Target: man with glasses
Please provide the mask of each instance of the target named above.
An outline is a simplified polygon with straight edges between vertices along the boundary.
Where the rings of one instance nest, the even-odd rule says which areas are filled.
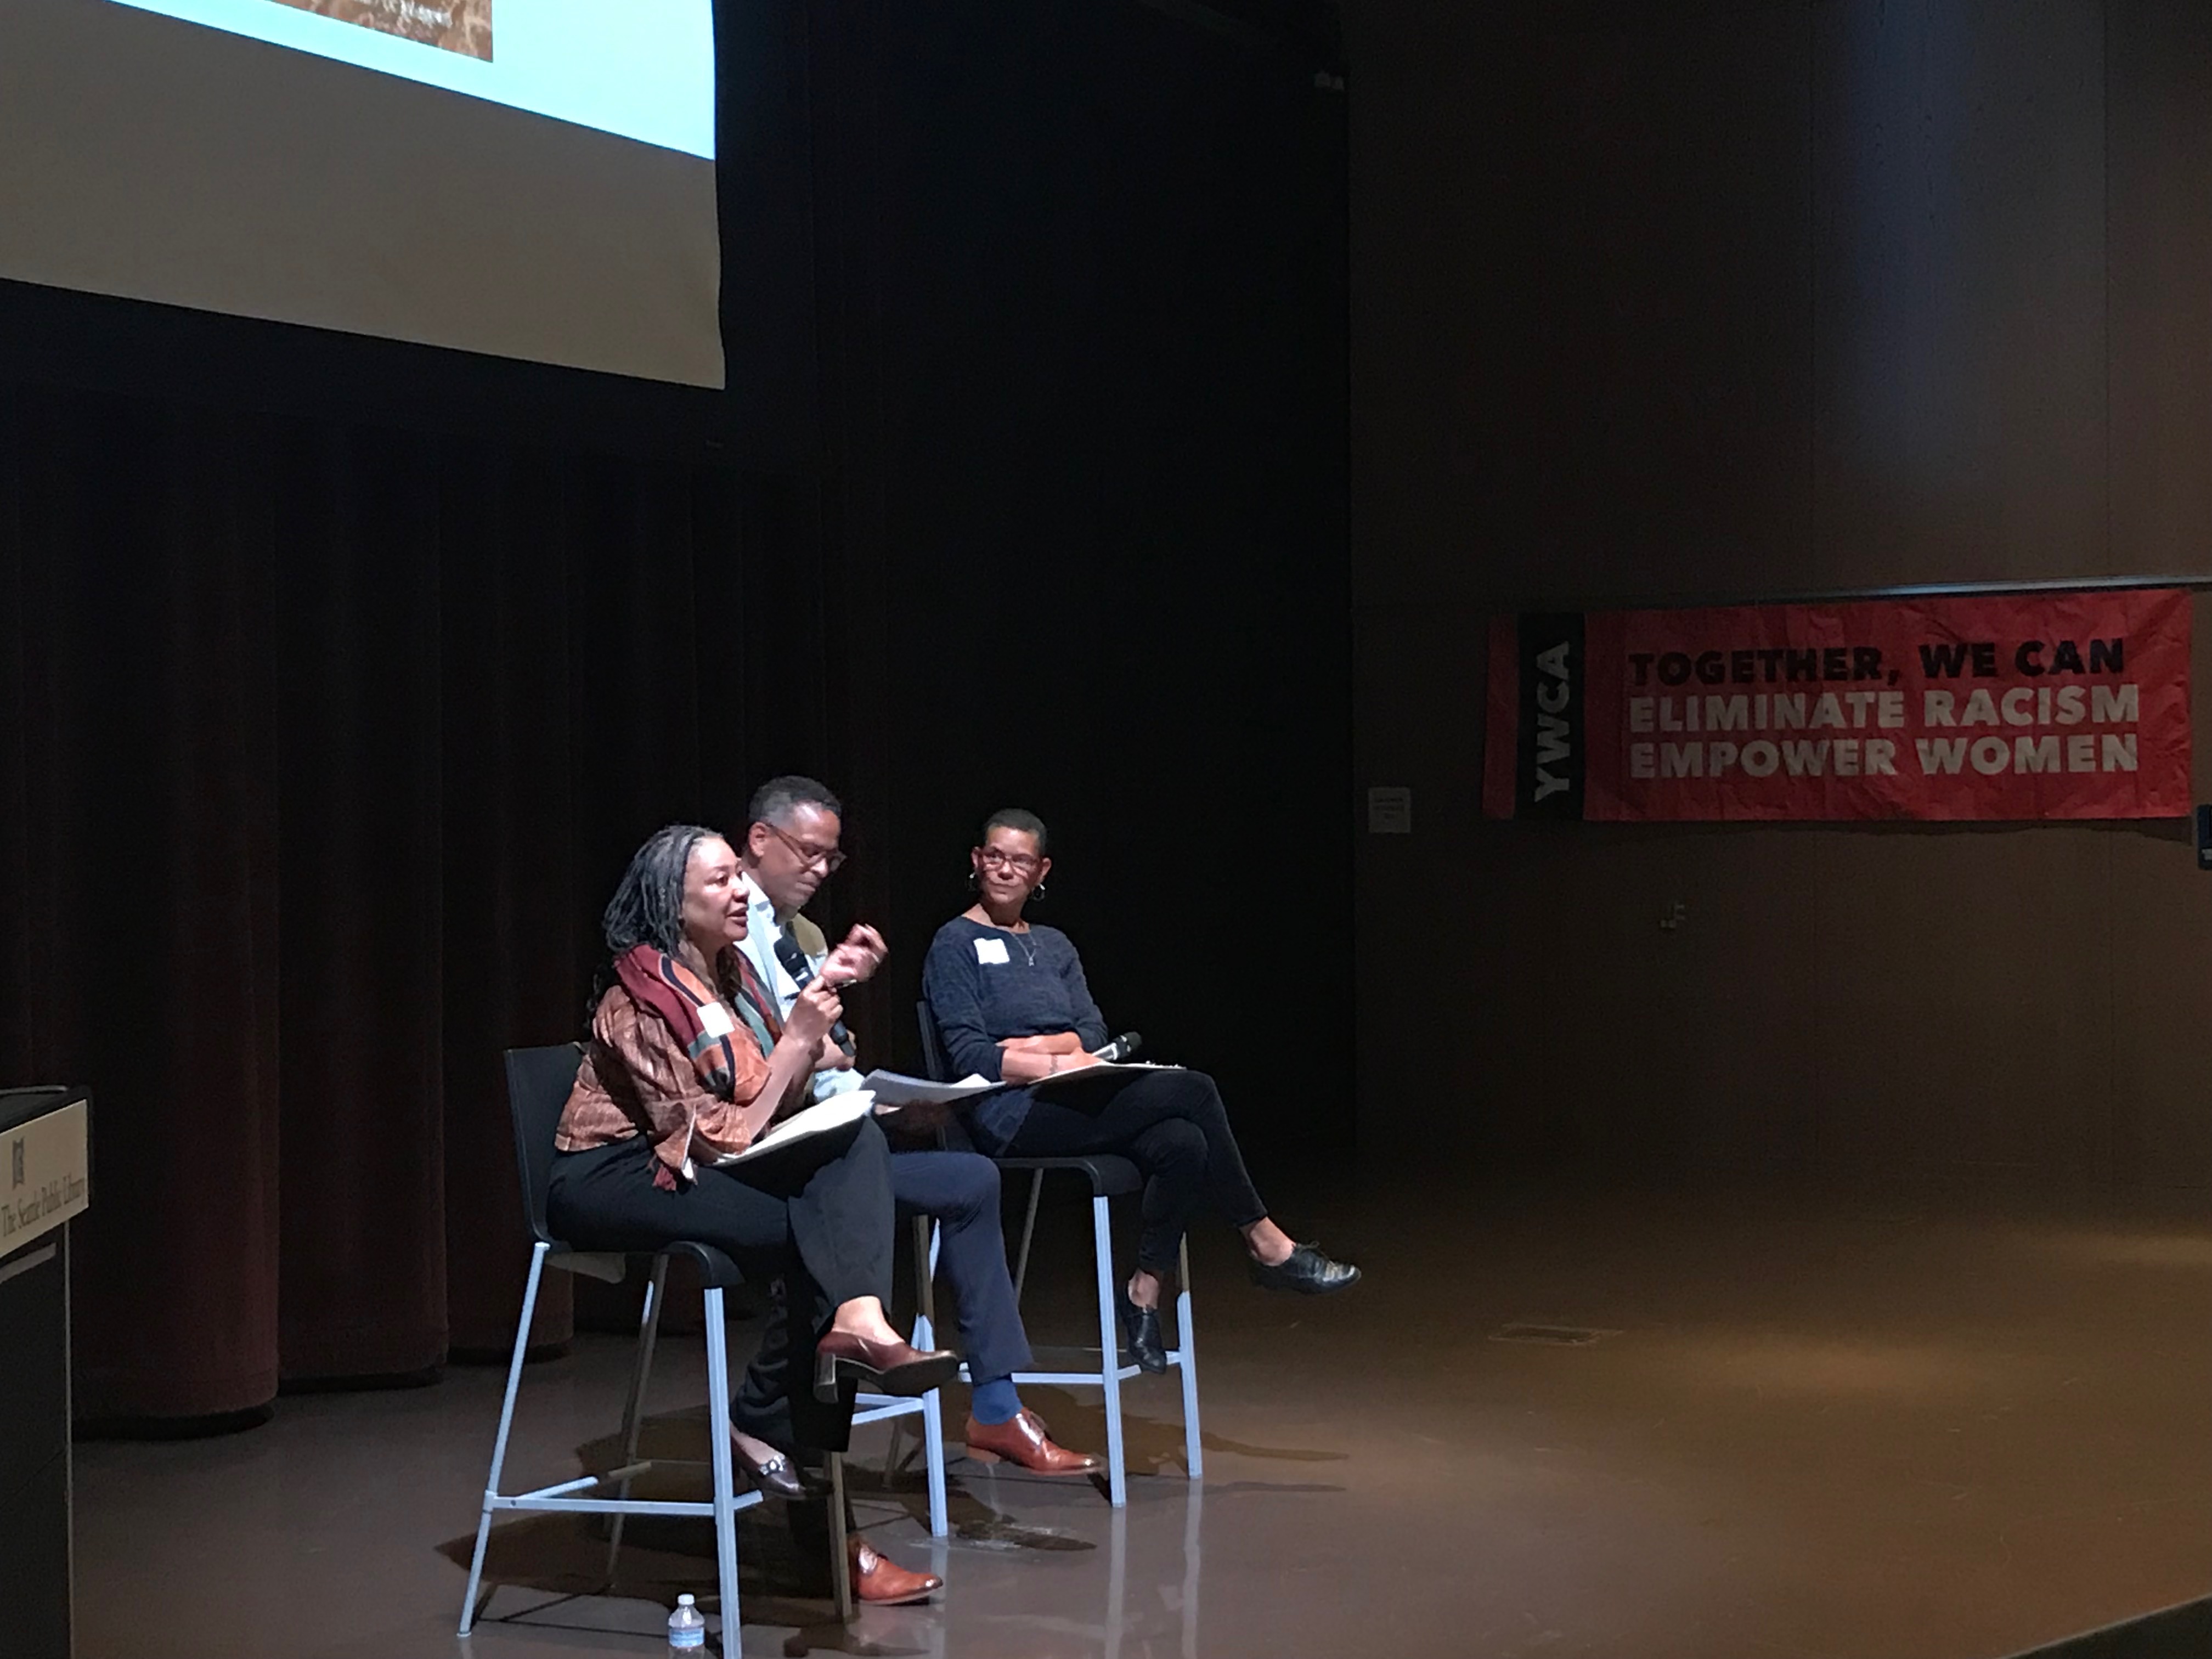
[[[1038,1474],[1082,1475],[1101,1467],[1096,1455],[1071,1452],[1051,1442],[1042,1419],[1023,1406],[1012,1378],[1032,1361],[1008,1272],[1000,1222],[999,1173],[989,1159],[970,1152],[896,1151],[890,1160],[892,1190],[902,1216],[925,1214],[940,1224],[939,1265],[957,1301],[963,1352],[974,1382],[972,1408],[963,1435],[971,1455],[988,1462],[1002,1459]],[[823,785],[802,776],[781,776],[763,784],[751,797],[738,860],[754,890],[744,948],[781,1014],[828,959],[829,943],[802,908],[842,863],[841,804]],[[772,1320],[762,1350],[747,1372],[734,1416],[772,1428],[774,1403],[784,1398],[781,1368],[788,1363]],[[840,1030],[813,1081],[817,1100],[860,1086],[853,1039]],[[860,926],[848,939],[879,963],[885,948],[873,929]]]

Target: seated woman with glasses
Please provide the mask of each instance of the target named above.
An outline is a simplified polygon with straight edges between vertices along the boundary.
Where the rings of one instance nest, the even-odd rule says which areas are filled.
[[[1360,1271],[1290,1237],[1274,1222],[1252,1185],[1213,1079],[1194,1070],[1167,1069],[1058,1082],[1048,1089],[1014,1088],[980,1097],[969,1117],[978,1146],[994,1156],[1056,1157],[1110,1152],[1132,1159],[1146,1175],[1138,1263],[1122,1293],[1121,1314],[1133,1359],[1146,1371],[1164,1371],[1167,1362],[1158,1311],[1163,1276],[1174,1267],[1188,1221],[1204,1200],[1244,1235],[1252,1279],[1265,1287],[1316,1295],[1349,1287]],[[1061,931],[1030,925],[1022,914],[1050,872],[1045,824],[1028,811],[1006,808],[990,816],[970,856],[978,902],[938,931],[923,966],[924,994],[953,1071],[1026,1085],[1094,1065],[1108,1027],[1090,994],[1076,948]]]
[[[877,964],[866,951],[842,945],[781,1020],[739,945],[747,935],[751,891],[727,841],[701,826],[672,825],[656,833],[634,855],[602,917],[610,961],[600,975],[586,1055],[560,1121],[548,1192],[548,1220],[557,1236],[580,1250],[648,1250],[680,1238],[713,1244],[749,1272],[784,1279],[785,1340],[806,1363],[789,1368],[788,1433],[804,1447],[842,1451],[849,1433],[854,1387],[905,1396],[924,1394],[957,1374],[956,1354],[915,1350],[889,1323],[885,1310],[893,1267],[894,1215],[886,1139],[871,1116],[739,1164],[718,1167],[715,1157],[744,1151],[787,1107],[802,1103],[842,1007],[836,987],[865,977]],[[866,1600],[910,1600],[937,1587],[934,1576],[906,1574],[854,1540],[857,1588]]]

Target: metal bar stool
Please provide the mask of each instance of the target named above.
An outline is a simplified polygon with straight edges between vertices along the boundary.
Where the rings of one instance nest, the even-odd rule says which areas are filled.
[[[1048,1174],[1061,1172],[1082,1176],[1091,1187],[1100,1346],[1100,1364],[1097,1370],[1017,1372],[1014,1382],[1102,1388],[1106,1414],[1110,1503],[1118,1509],[1127,1498],[1121,1383],[1140,1374],[1136,1364],[1119,1363],[1121,1350],[1110,1227],[1110,1199],[1142,1191],[1143,1176],[1133,1161],[1113,1153],[1060,1158],[1002,1157],[992,1159],[1003,1172],[1029,1171],[1031,1177],[1014,1279],[1017,1304],[1023,1291],[1043,1183]],[[1195,1345],[1187,1239],[1180,1246],[1176,1306],[1178,1346],[1168,1351],[1168,1364],[1180,1372],[1184,1420],[1187,1474],[1194,1483],[1203,1480],[1200,1419],[1195,1372]],[[953,1081],[928,1003],[916,1004],[925,1070],[936,1081]]]
[[[624,1254],[575,1251],[550,1236],[545,1208],[556,1130],[580,1063],[580,1050],[573,1043],[507,1051],[507,1090],[533,1249],[459,1631],[466,1637],[479,1610],[477,1596],[493,1515],[499,1510],[567,1511],[612,1516],[606,1571],[611,1585],[626,1517],[630,1515],[711,1516],[714,1522],[719,1585],[726,1651],[738,1625],[735,1514],[763,1501],[757,1491],[736,1495],[729,1422],[730,1384],[723,1291],[743,1282],[739,1269],[722,1251],[696,1241],[672,1242],[653,1255],[623,1418],[622,1460],[613,1470],[512,1495],[499,1489],[537,1293],[547,1267],[620,1283],[631,1259]],[[638,1459],[642,1401],[650,1377],[671,1258],[681,1255],[698,1263],[703,1278],[713,1497],[702,1502],[632,1500],[631,1482],[656,1466],[696,1467],[696,1460]],[[863,1393],[856,1397],[855,1426],[917,1414],[924,1419],[932,1532],[944,1537],[948,1529],[939,1390],[915,1399]],[[846,1539],[842,1457],[829,1459],[832,1583],[839,1616],[849,1620],[854,1610]],[[923,1278],[922,1317],[929,1314],[927,1274],[932,1255],[924,1231],[917,1230],[917,1253]],[[587,1495],[610,1485],[619,1488],[614,1498]]]
[[[899,1437],[905,1416],[918,1414],[923,1419],[920,1438],[924,1455],[931,1534],[939,1539],[950,1535],[941,1389],[933,1389],[916,1398],[863,1394],[855,1397],[861,1408],[853,1419],[854,1427],[889,1419],[894,1423],[884,1462],[887,1481],[902,1465]],[[929,1217],[916,1215],[911,1222],[916,1281],[915,1319],[908,1341],[918,1349],[928,1350],[935,1346],[936,1317],[933,1282],[938,1259],[939,1235],[935,1223]]]
[[[735,1514],[763,1501],[759,1492],[734,1493],[732,1449],[727,1430],[730,1389],[723,1304],[724,1289],[743,1283],[738,1268],[724,1253],[702,1242],[673,1242],[654,1253],[624,1420],[623,1461],[615,1469],[514,1494],[501,1493],[500,1486],[538,1290],[548,1266],[619,1283],[628,1272],[627,1255],[575,1251],[550,1235],[545,1209],[556,1130],[580,1063],[580,1050],[573,1043],[507,1051],[507,1081],[526,1207],[535,1241],[459,1629],[466,1637],[479,1610],[477,1595],[494,1513],[501,1510],[607,1514],[616,1517],[608,1559],[611,1579],[623,1520],[631,1514],[712,1517],[714,1526],[724,1650],[731,1652],[739,1621]],[[631,1480],[659,1464],[696,1464],[696,1460],[638,1460],[639,1408],[654,1347],[669,1260],[679,1255],[696,1261],[703,1273],[713,1496],[705,1502],[631,1500]],[[591,1495],[610,1485],[621,1488],[616,1498]],[[841,1540],[836,1568],[844,1565]],[[842,1584],[841,1607],[850,1590]]]

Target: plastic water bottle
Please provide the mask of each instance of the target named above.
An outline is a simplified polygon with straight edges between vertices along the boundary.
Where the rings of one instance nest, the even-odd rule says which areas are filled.
[[[706,1634],[706,1620],[696,1607],[693,1595],[686,1594],[679,1596],[678,1605],[668,1619],[668,1648],[672,1654],[696,1654],[704,1651]]]

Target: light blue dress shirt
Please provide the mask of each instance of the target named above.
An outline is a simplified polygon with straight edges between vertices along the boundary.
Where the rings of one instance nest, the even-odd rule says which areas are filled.
[[[787,1018],[800,989],[776,957],[775,946],[787,932],[768,896],[755,885],[749,913],[746,949],[763,985],[776,1000],[778,1017]],[[861,1076],[856,1067],[816,1072],[811,1079],[811,1098],[817,1103],[861,1087]],[[810,954],[807,958],[812,969],[818,975],[827,957]]]

